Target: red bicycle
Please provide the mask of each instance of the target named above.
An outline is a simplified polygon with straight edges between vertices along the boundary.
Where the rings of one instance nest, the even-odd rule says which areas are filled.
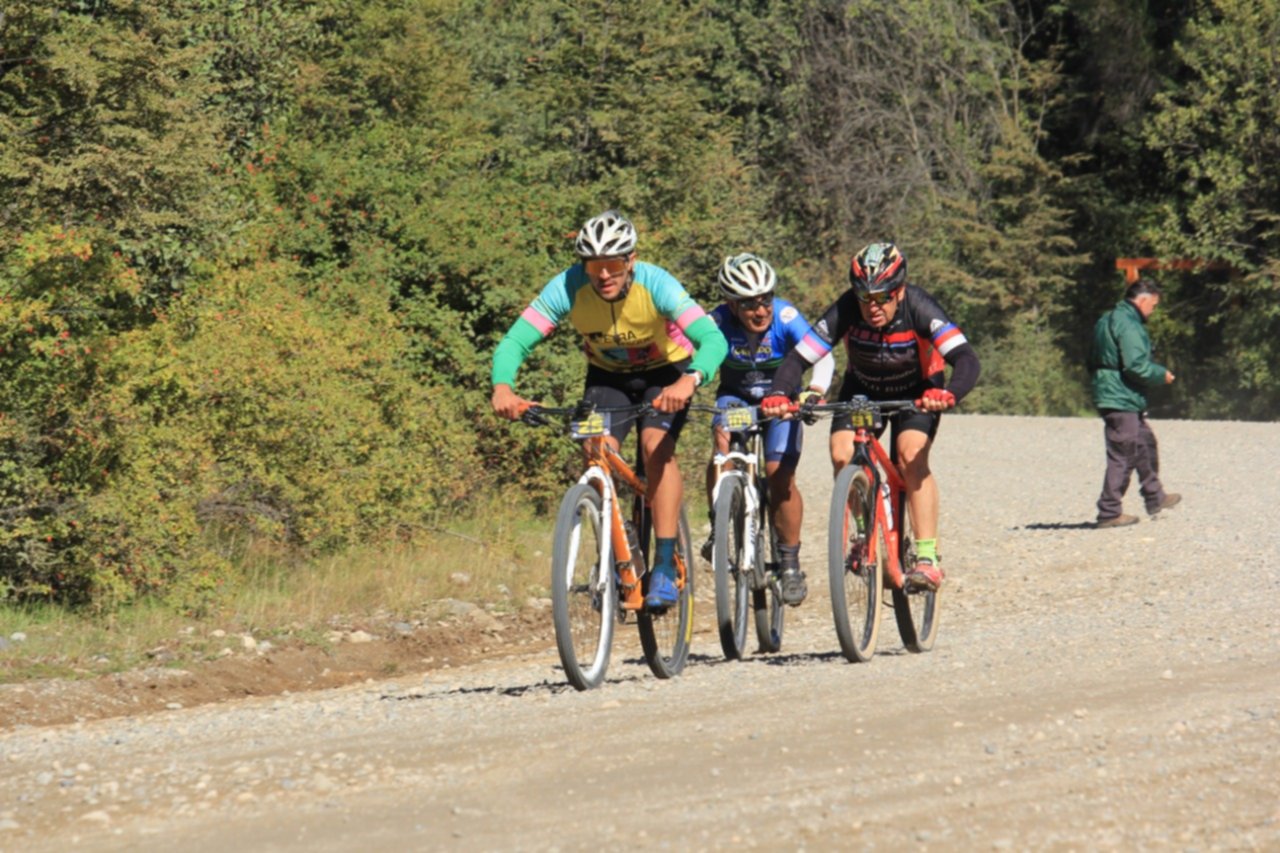
[[[904,569],[913,566],[916,558],[904,483],[890,454],[875,436],[885,415],[915,409],[914,401],[871,401],[861,396],[847,401],[812,407],[813,413],[850,413],[854,430],[854,455],[836,477],[832,491],[828,535],[828,563],[831,601],[836,630],[843,654],[850,661],[867,662],[876,651],[883,591],[888,587],[901,640],[910,652],[925,652],[932,648],[936,636],[939,602],[938,591],[907,592],[904,587]]]

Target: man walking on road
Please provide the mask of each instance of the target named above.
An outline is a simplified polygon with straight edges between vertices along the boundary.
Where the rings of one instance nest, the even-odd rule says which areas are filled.
[[[1122,513],[1122,500],[1134,471],[1138,474],[1140,491],[1148,514],[1153,516],[1180,503],[1180,494],[1165,492],[1158,476],[1159,463],[1157,441],[1147,421],[1145,389],[1172,383],[1175,377],[1171,372],[1151,359],[1151,341],[1144,325],[1159,303],[1161,295],[1158,284],[1143,277],[1128,287],[1123,300],[1101,317],[1095,326],[1093,343],[1089,359],[1094,404],[1103,418],[1107,465],[1102,491],[1097,503],[1097,529],[1137,524],[1139,518]]]

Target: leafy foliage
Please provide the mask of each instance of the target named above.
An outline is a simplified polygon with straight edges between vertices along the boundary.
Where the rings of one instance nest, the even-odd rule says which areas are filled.
[[[1181,282],[1173,297],[1187,307],[1183,316],[1213,343],[1190,405],[1194,414],[1217,417],[1225,410],[1256,417],[1273,417],[1280,405],[1280,373],[1275,370],[1280,331],[1280,181],[1273,166],[1280,156],[1280,57],[1274,48],[1280,36],[1280,2],[1251,3],[1222,0],[1208,4],[1191,22],[1177,52],[1185,67],[1187,80],[1159,95],[1144,130],[1147,143],[1162,154],[1177,188],[1159,209],[1160,218],[1149,230],[1150,243],[1166,254],[1223,262],[1236,272],[1226,280],[1202,277]]]
[[[978,348],[986,369],[969,409],[1028,414],[1085,412],[1083,352],[1094,317],[1120,297],[1115,256],[1201,257],[1220,267],[1164,277],[1168,296],[1151,326],[1159,357],[1180,375],[1159,413],[1273,418],[1280,409],[1277,261],[1280,215],[1276,3],[1091,0],[1077,4],[908,0],[888,7],[859,0],[666,0],[623,6],[603,0],[356,0],[63,0],[8,3],[0,18],[0,595],[107,605],[144,594],[199,608],[232,581],[244,550],[263,547],[303,556],[412,537],[441,514],[502,492],[548,508],[577,463],[573,447],[546,432],[499,422],[487,407],[491,349],[541,284],[571,261],[571,233],[585,217],[616,205],[639,224],[642,256],[670,268],[704,303],[715,299],[714,269],[726,253],[759,251],[781,272],[786,296],[813,310],[841,292],[847,255],[871,239],[895,238],[909,255],[914,279],[938,295]],[[579,395],[584,367],[572,333],[558,333],[534,352],[519,376],[523,394],[562,403]]]

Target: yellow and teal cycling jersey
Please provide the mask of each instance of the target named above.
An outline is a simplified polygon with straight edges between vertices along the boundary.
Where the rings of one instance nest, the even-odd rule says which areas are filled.
[[[573,265],[550,280],[524,312],[494,353],[493,384],[511,384],[530,347],[566,321],[582,336],[584,352],[591,363],[611,372],[637,372],[693,359],[691,367],[699,370],[708,380],[719,366],[727,346],[705,313],[671,274],[657,266],[638,261],[634,266],[633,279],[625,298],[612,302],[604,301],[591,286],[582,264]],[[704,353],[700,342],[706,335],[708,325],[721,342]],[[701,319],[707,322],[690,331]]]

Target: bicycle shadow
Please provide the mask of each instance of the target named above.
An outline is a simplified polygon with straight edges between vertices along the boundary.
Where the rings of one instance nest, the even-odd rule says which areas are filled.
[[[462,696],[488,695],[506,698],[521,698],[533,696],[549,696],[581,692],[567,681],[544,680],[526,684],[462,686],[438,690],[428,688],[383,693],[378,701],[393,702],[411,702],[436,700]],[[642,673],[607,675],[597,690],[607,686],[638,682],[655,677],[648,671],[648,664],[643,656],[621,659],[622,664],[644,668]],[[709,655],[690,653],[686,665],[708,665],[727,662]]]
[[[701,656],[705,665],[711,666],[732,665],[736,666],[751,665],[761,665],[775,667],[791,667],[815,664],[845,663],[846,659],[839,650],[819,651],[776,653],[755,651],[747,653],[742,659],[730,660],[720,656]],[[908,653],[904,648],[877,649],[876,655],[892,657]]]
[[[1033,522],[1014,529],[1035,530],[1070,530],[1095,529],[1097,523],[1093,522]]]
[[[581,693],[567,681],[542,680],[525,684],[460,686],[444,689],[421,688],[383,693],[378,700],[384,702],[427,702],[465,696],[491,696],[503,698],[520,698]],[[690,652],[685,669],[692,667],[747,666],[792,667],[846,662],[840,651],[822,651],[779,653],[752,651],[739,660],[729,660],[721,655]],[[648,670],[648,663],[642,655],[623,659],[621,663],[643,669],[643,672],[608,675],[598,689],[605,689],[609,686],[640,682],[655,677]],[[877,656],[895,656],[906,654],[906,649],[877,650]],[[687,677],[683,672],[679,677]]]
[[[440,690],[424,689],[406,690],[393,693],[388,692],[379,697],[379,701],[394,702],[429,701],[464,696],[487,695],[505,698],[518,698],[579,693],[577,689],[566,680],[555,681],[545,680],[527,684],[462,686]],[[650,676],[646,674],[628,674],[607,676],[598,689],[602,689],[607,685],[614,685],[641,681]],[[643,657],[624,662],[646,665]]]

